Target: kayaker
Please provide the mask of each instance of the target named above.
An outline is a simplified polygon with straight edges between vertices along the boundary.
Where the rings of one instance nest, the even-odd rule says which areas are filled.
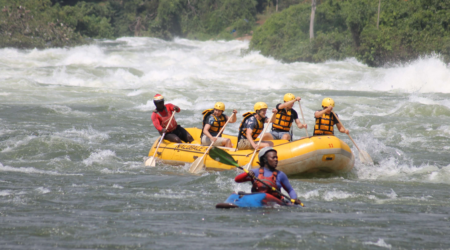
[[[213,109],[208,109],[202,112],[203,116],[203,127],[201,137],[201,144],[205,146],[209,146],[213,142],[213,146],[218,146],[233,147],[230,139],[226,138],[222,138],[222,135],[220,135],[216,138],[217,135],[229,118],[223,113],[225,110],[225,104],[221,102],[216,102]],[[228,123],[234,123],[237,119],[236,115],[234,115]],[[237,114],[237,110],[234,109],[232,113]]]
[[[156,107],[156,110],[154,110],[151,117],[153,124],[160,134],[166,133],[164,139],[177,143],[185,142],[190,143],[194,140],[193,138],[184,128],[177,124],[175,117],[171,120],[170,124],[166,131],[166,127],[174,111],[178,113],[181,111],[179,107],[169,103],[165,105],[163,96],[159,94],[156,94],[153,99],[153,101]]]
[[[335,101],[331,98],[328,97],[323,99],[322,104],[323,109],[315,112],[315,118],[316,118],[314,130],[314,135],[334,135],[334,125],[336,125],[338,129],[341,133],[349,134],[349,130],[344,128],[333,114],[332,111],[335,106]]]
[[[266,137],[270,140],[279,139],[291,141],[291,137],[290,132],[293,121],[294,121],[299,129],[307,128],[307,124],[302,124],[298,118],[297,112],[292,108],[295,103],[301,100],[301,97],[296,97],[292,93],[288,93],[284,95],[284,103],[280,103],[275,106],[277,107],[273,109],[273,112],[276,113],[275,119],[272,125],[272,130],[269,134],[268,132]]]
[[[240,174],[235,177],[235,181],[239,183],[250,181],[252,182],[252,193],[262,192],[263,193],[268,193],[279,199],[283,199],[278,193],[267,187],[260,182],[255,180],[254,177],[257,176],[257,178],[261,180],[280,191],[281,191],[281,188],[285,189],[288,193],[291,199],[297,199],[297,195],[295,191],[292,187],[285,173],[276,169],[278,164],[278,160],[277,151],[272,147],[265,147],[259,151],[259,156],[258,154],[260,169],[253,169],[249,170],[248,174],[244,172]]]
[[[254,112],[246,112],[243,116],[244,118],[240,125],[239,130],[237,150],[256,149],[257,145],[254,140],[261,134],[264,128],[264,123],[274,122],[270,121],[266,116],[267,108],[268,108],[267,104],[263,102],[257,102],[254,106]],[[273,143],[270,141],[263,141],[266,139],[263,134],[259,148],[263,148],[273,146]]]

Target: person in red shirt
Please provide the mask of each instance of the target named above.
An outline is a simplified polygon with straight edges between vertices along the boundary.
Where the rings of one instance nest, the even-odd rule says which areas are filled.
[[[171,115],[176,111],[177,113],[181,112],[179,107],[169,103],[165,105],[163,96],[159,94],[155,94],[153,101],[157,109],[153,111],[151,118],[155,127],[162,136],[165,133],[164,139],[177,143],[182,143],[181,141],[191,143],[194,139],[184,128],[177,124],[174,116],[170,122]]]

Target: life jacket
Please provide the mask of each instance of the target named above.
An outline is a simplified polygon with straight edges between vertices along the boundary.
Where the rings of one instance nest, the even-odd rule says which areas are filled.
[[[207,122],[208,117],[211,115],[215,120],[213,124],[208,131],[218,133],[222,129],[226,122],[226,118],[224,114],[222,112],[222,115],[218,117],[214,116],[214,109],[207,109],[202,112],[203,116],[203,123],[201,135],[200,137],[202,137],[203,133],[203,130]],[[219,135],[220,138],[223,135]]]
[[[243,114],[244,119],[242,121],[240,125],[239,130],[238,142],[242,139],[246,139],[246,130],[248,129],[244,128],[244,126],[245,122],[251,117],[256,115],[256,112],[247,112]],[[257,123],[256,127],[252,130],[252,137],[254,141],[259,135],[260,135],[263,130],[264,126],[264,122],[259,120],[255,118],[257,122]]]
[[[258,179],[265,183],[266,184],[268,184],[271,188],[270,188],[263,184],[259,181],[252,179],[252,192],[255,192],[268,193],[280,199],[282,198],[280,194],[272,189],[273,188],[272,187],[279,191],[280,191],[276,183],[277,183],[277,178],[278,172],[277,170],[273,171],[271,176],[267,177],[264,176],[264,169],[262,166],[259,170],[259,172]]]
[[[161,113],[156,110],[152,111],[155,113],[160,117],[162,121],[161,124],[162,127],[165,128],[167,127],[167,133],[174,131],[177,127],[177,123],[175,119],[175,117],[173,117],[168,127],[167,126],[168,123],[174,111],[167,110],[166,105],[164,108],[167,114],[167,116],[162,116]]]
[[[324,135],[322,134],[329,135],[334,135],[334,122],[333,118],[334,118],[332,114],[328,114],[324,113],[321,118],[316,118],[316,121],[314,129],[314,135]]]
[[[272,125],[272,130],[278,129],[279,130],[287,131],[288,132],[290,131],[293,120],[292,117],[292,110],[291,108],[288,112],[284,109],[282,109],[277,112],[274,123]]]

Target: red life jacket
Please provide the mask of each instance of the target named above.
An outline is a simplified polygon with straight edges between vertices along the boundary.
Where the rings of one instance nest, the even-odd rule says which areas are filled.
[[[255,192],[268,193],[277,198],[280,199],[282,198],[280,194],[260,182],[252,179],[252,184],[253,184],[252,188],[252,192]],[[260,167],[259,172],[258,179],[267,184],[271,187],[273,187],[277,190],[280,191],[276,183],[277,176],[278,172],[277,170],[273,171],[271,176],[267,177],[264,176],[264,168]]]
[[[171,111],[165,107],[164,108],[167,114],[167,116],[162,116],[162,114],[156,110],[152,111],[155,113],[161,118],[161,125],[163,128],[167,128],[167,133],[174,131],[177,127],[177,123],[175,119],[175,117],[173,117],[168,127],[166,127],[174,111]]]

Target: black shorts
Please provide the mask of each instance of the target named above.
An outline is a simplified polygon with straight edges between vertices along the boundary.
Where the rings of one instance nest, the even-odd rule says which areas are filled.
[[[178,124],[175,130],[168,133],[166,133],[165,137],[169,134],[173,134],[177,136],[183,141],[186,143],[188,143],[188,135],[190,135],[184,128],[179,125]]]

